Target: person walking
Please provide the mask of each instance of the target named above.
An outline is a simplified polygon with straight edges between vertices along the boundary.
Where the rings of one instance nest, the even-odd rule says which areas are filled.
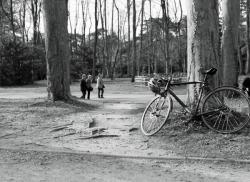
[[[97,80],[98,95],[98,98],[105,98],[103,97],[104,91],[104,87],[105,89],[104,83],[102,77],[101,73],[100,75],[99,73]]]
[[[85,99],[87,87],[86,82],[86,74],[82,74],[82,78],[80,83],[80,87],[82,94],[81,98],[84,99]]]
[[[88,79],[87,77],[86,81],[87,95],[87,99],[90,99],[90,92],[93,91],[92,82],[92,76],[90,75],[88,75]]]

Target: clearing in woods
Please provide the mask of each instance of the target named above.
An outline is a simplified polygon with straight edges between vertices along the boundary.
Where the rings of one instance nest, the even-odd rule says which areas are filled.
[[[82,100],[78,103],[49,102],[45,100],[46,94],[46,87],[45,82],[37,82],[32,86],[0,88],[1,107],[0,114],[0,144],[1,148],[0,161],[0,175],[3,181],[121,181],[160,181],[164,180],[175,181],[246,181],[250,178],[249,163],[240,164],[214,161],[213,162],[167,161],[158,160],[159,158],[170,157],[186,157],[221,158],[239,160],[250,160],[250,140],[249,127],[236,134],[223,135],[215,133],[197,124],[193,126],[187,126],[181,125],[186,118],[179,114],[181,109],[174,104],[174,111],[170,116],[174,124],[162,129],[157,135],[150,137],[143,136],[139,129],[141,116],[146,104],[155,96],[145,87],[136,87],[127,80],[105,81],[105,87],[104,99],[98,99],[96,88],[91,94],[91,100]],[[71,87],[72,95],[80,98],[79,83],[73,83]],[[178,87],[176,93],[185,98],[185,87]],[[135,159],[116,157],[117,155],[122,156],[148,157],[151,159]],[[98,155],[107,153],[109,156]]]

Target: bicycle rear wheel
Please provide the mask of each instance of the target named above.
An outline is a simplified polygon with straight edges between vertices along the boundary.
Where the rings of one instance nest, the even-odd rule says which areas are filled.
[[[144,112],[141,121],[141,130],[145,135],[150,136],[158,132],[163,126],[167,120],[172,107],[172,101],[170,97],[163,97],[159,96],[155,98],[149,103]]]
[[[231,133],[236,132],[240,130],[249,122],[250,104],[248,99],[246,95],[237,88],[229,87],[221,87],[216,89],[207,95],[204,99],[201,112],[202,112],[202,118],[205,124],[211,129],[217,132],[222,133]]]

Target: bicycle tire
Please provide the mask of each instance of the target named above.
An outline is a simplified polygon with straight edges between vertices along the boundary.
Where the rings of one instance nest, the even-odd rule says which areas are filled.
[[[202,119],[206,126],[216,132],[225,134],[229,133],[233,133],[238,131],[245,127],[249,121],[250,111],[250,103],[248,97],[240,90],[236,88],[232,87],[228,87],[224,86],[225,87],[220,87],[216,89],[210,93],[204,98],[201,110],[202,115]]]
[[[164,125],[166,122],[169,116],[169,114],[172,108],[172,99],[168,96],[165,97],[157,96],[148,104],[144,111],[141,121],[141,130],[144,135],[149,136],[156,134]],[[149,121],[149,128],[148,125],[148,119]]]

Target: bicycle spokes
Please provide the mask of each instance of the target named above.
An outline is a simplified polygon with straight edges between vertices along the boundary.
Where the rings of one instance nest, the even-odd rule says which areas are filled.
[[[202,107],[202,116],[203,120],[208,127],[218,132],[225,133],[229,133],[237,131],[243,127],[249,120],[249,102],[245,95],[237,89],[227,87],[223,88],[223,87],[216,90],[207,96]]]
[[[142,131],[145,135],[152,135],[159,131],[166,121],[168,117],[170,110],[170,98],[168,97],[162,97],[158,96],[160,97],[155,98],[147,107],[144,112],[141,123],[141,127]]]

